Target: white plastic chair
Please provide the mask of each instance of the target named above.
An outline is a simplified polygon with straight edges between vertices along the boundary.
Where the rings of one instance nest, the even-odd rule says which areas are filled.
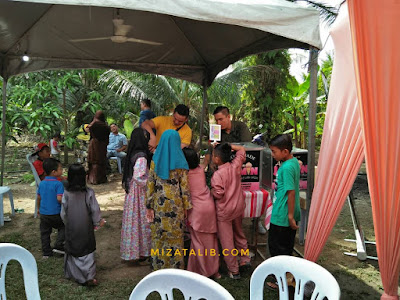
[[[36,190],[37,190],[41,181],[41,180],[33,164],[33,163],[35,160],[35,156],[34,156],[31,154],[27,154],[26,158],[31,168],[32,173],[33,173],[36,185]],[[35,195],[36,193],[35,202],[34,218],[37,218],[37,200],[38,196],[36,192]]]
[[[11,191],[10,187],[6,186],[0,186],[0,227],[4,225],[4,211],[3,200],[4,194],[8,193],[11,209],[11,213],[13,217],[15,214],[13,199],[12,191]]]
[[[40,300],[40,297],[38,281],[38,272],[36,263],[35,259],[31,253],[27,250],[19,245],[8,243],[0,243],[0,299],[6,300],[5,277],[6,269],[7,265],[10,260],[16,260],[20,263],[23,273],[25,289],[26,296],[28,300]]]
[[[122,159],[119,157],[113,156],[108,159],[117,160],[117,164],[119,173],[122,174]]]
[[[179,289],[183,294],[185,299],[198,300],[196,299],[219,300],[234,300],[231,294],[223,287],[214,281],[208,278],[193,272],[177,269],[162,269],[149,274],[138,283],[132,292],[129,299],[132,300],[145,300],[149,294],[155,291],[159,293],[161,297],[161,300],[173,300],[173,289]]]
[[[268,259],[259,265],[252,274],[250,282],[250,300],[263,300],[263,290],[266,277],[271,274],[276,276],[279,288],[279,299],[289,299],[288,286],[286,278],[286,273],[291,273],[295,279],[296,286],[295,288],[294,299],[297,300],[303,299],[305,283],[309,282],[313,282],[315,287],[311,296],[312,300],[318,299],[322,300],[325,296],[330,300],[338,300],[340,297],[340,289],[338,283],[331,273],[316,263],[301,258],[290,256],[276,256]]]

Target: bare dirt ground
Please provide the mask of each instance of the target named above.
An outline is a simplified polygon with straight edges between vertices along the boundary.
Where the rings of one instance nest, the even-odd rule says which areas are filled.
[[[343,241],[346,237],[354,239],[354,232],[348,204],[346,203],[333,230],[318,262],[332,273],[339,283],[342,293],[342,299],[378,299],[383,291],[377,261],[369,260],[362,262],[355,257],[345,256],[343,252],[355,252],[355,243]],[[134,266],[129,263],[122,262],[119,255],[120,232],[123,206],[125,193],[121,186],[121,174],[113,173],[109,178],[109,182],[101,185],[92,186],[102,210],[102,215],[107,221],[107,225],[96,232],[97,248],[97,259],[98,279],[102,281],[108,279],[141,278],[150,272],[149,266]],[[29,168],[24,155],[31,150],[25,149],[10,150],[6,157],[6,184],[11,187],[14,197],[14,207],[25,211],[16,214],[10,222],[6,222],[5,226],[0,228],[0,242],[3,236],[18,232],[27,237],[34,231],[39,231],[39,219],[33,218],[35,193],[35,187],[20,181],[24,174],[29,174]],[[353,190],[357,212],[367,240],[375,241],[372,218],[371,205],[368,193],[367,179],[365,174],[359,174],[354,185]],[[38,238],[35,245],[34,255],[38,260],[41,256],[40,242]],[[251,220],[245,218],[244,222],[245,232],[250,235]],[[4,200],[6,214],[11,210],[6,196]],[[368,246],[368,255],[376,255],[376,249]],[[268,258],[268,252],[265,246],[258,247]],[[259,242],[267,242],[267,234],[259,237]],[[303,254],[304,248],[296,243],[296,248]],[[259,256],[255,260],[254,267],[262,261]],[[113,172],[117,167],[113,165]]]

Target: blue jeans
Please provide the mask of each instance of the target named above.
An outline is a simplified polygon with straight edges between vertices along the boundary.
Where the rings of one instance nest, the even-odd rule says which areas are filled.
[[[122,159],[126,157],[127,154],[126,153],[121,151],[122,152],[118,152],[115,150],[107,150],[107,158],[114,157],[118,157]]]

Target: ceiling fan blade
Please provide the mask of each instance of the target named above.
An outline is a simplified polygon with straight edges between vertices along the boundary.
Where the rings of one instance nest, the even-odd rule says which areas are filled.
[[[127,38],[127,41],[132,42],[147,44],[152,45],[158,46],[163,44],[162,43],[151,41],[139,39],[133,38]]]
[[[90,38],[78,39],[74,39],[68,40],[71,42],[78,42],[91,41],[106,40],[112,38],[110,37],[99,37],[97,38]]]

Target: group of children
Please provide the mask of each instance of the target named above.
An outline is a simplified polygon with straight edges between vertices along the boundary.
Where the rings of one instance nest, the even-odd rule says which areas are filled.
[[[191,249],[187,269],[208,277],[221,278],[219,271],[219,256],[221,252],[228,269],[228,276],[233,279],[240,279],[239,269],[250,267],[250,258],[247,249],[247,241],[242,228],[242,218],[245,206],[240,173],[242,165],[245,161],[245,149],[241,146],[224,143],[216,146],[213,151],[212,160],[218,167],[211,180],[211,191],[206,185],[204,166],[200,164],[199,157],[193,149],[187,148],[183,151],[189,167],[188,178],[192,208],[188,210],[186,223],[191,236]],[[96,246],[94,234],[94,226],[102,226],[104,222],[100,215],[100,209],[93,190],[86,186],[86,172],[82,165],[74,164],[69,168],[65,191],[62,183],[56,179],[63,173],[61,163],[53,158],[48,158],[43,161],[43,169],[47,175],[39,185],[38,194],[42,248],[44,258],[50,257],[53,253],[65,250],[64,265],[65,277],[75,279],[78,283],[96,285],[94,253]],[[274,159],[282,162],[278,171],[268,243],[271,256],[280,255],[292,255],[297,224],[300,219],[299,192],[300,167],[297,161],[291,153],[292,144],[290,135],[278,135],[269,144]],[[125,187],[127,194],[125,201],[135,205],[135,218],[130,218],[123,222],[123,229],[121,241],[121,258],[127,260],[146,259],[150,254],[150,238],[149,225],[146,219],[146,208],[143,200],[147,177],[148,161],[151,157],[147,147],[148,137],[143,137],[143,131],[138,128],[136,138],[131,140],[128,152],[134,153],[127,168],[131,168],[128,178],[124,178]],[[53,227],[58,230],[58,236],[53,251],[50,246],[50,235]],[[124,218],[128,218],[132,210],[124,207]],[[131,241],[139,247],[132,251]],[[141,227],[132,234],[132,226]],[[269,282],[270,287],[276,288],[276,282]],[[236,157],[231,161],[232,151],[236,151]],[[124,239],[129,239],[129,243],[123,244]],[[218,248],[218,239],[222,249]]]
[[[100,208],[96,199],[93,189],[86,186],[86,172],[84,168],[81,164],[74,164],[69,167],[67,180],[64,188],[64,183],[60,179],[63,172],[62,164],[56,158],[45,158],[43,161],[43,168],[45,175],[43,179],[40,183],[37,191],[38,211],[40,218],[40,230],[43,258],[46,259],[53,255],[53,253],[64,254],[64,269],[65,277],[73,279],[79,283],[90,285],[97,285],[94,253],[96,246],[94,231],[95,227],[104,225],[105,221],[101,219]],[[57,238],[53,249],[51,246],[50,238],[53,228],[58,230]]]
[[[192,149],[184,147],[183,151],[189,167],[188,180],[192,208],[188,209],[186,226],[190,233],[191,243],[188,260],[187,269],[207,277],[220,278],[219,269],[219,256],[221,252],[228,269],[228,276],[233,279],[240,279],[240,269],[247,269],[250,265],[250,258],[247,249],[247,241],[242,228],[242,219],[245,206],[244,197],[241,185],[241,169],[245,159],[245,151],[242,146],[226,144],[216,145],[213,151],[212,160],[218,167],[211,180],[211,190],[207,187],[204,170],[205,166],[200,164],[199,155]],[[274,158],[282,163],[277,176],[277,182],[275,194],[275,204],[272,214],[269,238],[269,249],[272,256],[292,253],[297,224],[300,219],[299,194],[299,165],[296,159],[291,155],[292,145],[290,135],[279,135],[270,142],[271,151]],[[131,139],[131,147],[136,148],[136,156],[129,168],[132,168],[129,180],[125,180],[127,194],[125,199],[124,218],[121,239],[121,258],[125,260],[145,260],[150,254],[151,243],[150,228],[145,216],[144,198],[147,177],[146,168],[147,161],[140,163],[140,152],[149,159],[144,153],[147,145],[142,132],[137,131],[141,138],[136,137]],[[236,157],[231,161],[232,151],[236,151]],[[134,146],[135,142],[141,140],[138,147]]]
[[[205,276],[218,279],[222,276],[218,273],[219,266],[219,253],[217,235],[221,246],[221,252],[228,269],[228,276],[233,279],[240,279],[239,267],[246,268],[250,266],[250,259],[247,249],[247,241],[242,228],[242,218],[245,207],[243,192],[241,186],[241,177],[240,173],[242,165],[245,161],[245,151],[242,146],[225,144],[215,146],[212,158],[214,164],[218,166],[218,170],[214,174],[211,180],[211,191],[207,188],[204,170],[204,166],[200,165],[198,155],[191,149],[185,149],[184,153],[189,165],[189,184],[193,209],[188,211],[188,225],[191,237],[191,248],[196,251],[189,253],[189,259],[187,269]],[[231,161],[232,151],[237,151],[235,158]]]

